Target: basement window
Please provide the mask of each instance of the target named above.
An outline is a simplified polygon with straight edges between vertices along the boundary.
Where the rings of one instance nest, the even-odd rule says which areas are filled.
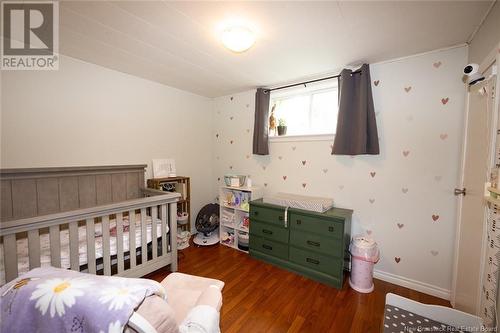
[[[276,130],[270,130],[270,137],[271,141],[298,141],[321,140],[332,140],[334,134],[336,130],[338,110],[338,90],[337,79],[312,84],[280,90],[272,91],[270,98],[270,114],[274,107],[274,116],[277,126]],[[278,127],[280,123],[286,125],[286,134],[283,134],[284,129]]]

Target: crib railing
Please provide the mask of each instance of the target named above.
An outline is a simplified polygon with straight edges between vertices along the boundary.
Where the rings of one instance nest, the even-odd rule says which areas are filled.
[[[18,276],[18,247],[17,240],[22,237],[27,237],[29,270],[41,266],[41,247],[40,238],[41,232],[48,233],[50,248],[50,264],[55,267],[61,267],[61,230],[67,226],[69,237],[69,255],[70,269],[78,271],[82,269],[79,250],[80,242],[79,231],[84,226],[86,241],[87,263],[86,268],[89,273],[96,274],[98,270],[96,256],[96,224],[101,223],[102,236],[102,255],[99,259],[102,274],[132,277],[140,277],[170,264],[172,272],[177,270],[177,202],[181,196],[177,193],[167,193],[148,189],[144,189],[142,193],[148,197],[111,204],[61,213],[3,222],[0,228],[0,235],[3,239],[3,258],[5,281],[9,282]],[[110,251],[110,223],[111,219],[116,226],[116,254],[112,264],[112,257]],[[129,223],[128,260],[125,259],[124,242],[124,220],[127,216]],[[147,223],[151,222],[151,241],[148,242]],[[141,228],[139,244],[136,241],[136,227]],[[157,232],[159,222],[161,226],[161,241]],[[167,225],[169,231],[167,235]]]

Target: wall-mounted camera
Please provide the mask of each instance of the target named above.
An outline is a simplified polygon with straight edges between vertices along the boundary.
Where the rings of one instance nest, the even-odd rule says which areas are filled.
[[[464,75],[467,76],[466,81],[470,87],[472,85],[484,80],[485,78],[479,71],[479,65],[477,64],[472,63],[466,65],[463,70]]]

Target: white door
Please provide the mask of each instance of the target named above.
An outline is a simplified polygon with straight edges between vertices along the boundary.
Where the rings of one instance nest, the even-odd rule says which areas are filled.
[[[480,291],[486,228],[485,219],[486,207],[484,201],[484,184],[488,181],[490,169],[492,165],[493,130],[497,130],[493,120],[497,118],[492,111],[491,102],[488,108],[488,103],[491,97],[487,92],[480,93],[483,87],[489,92],[491,80],[487,80],[483,82],[470,87],[468,94],[468,109],[466,121],[466,130],[462,187],[466,189],[466,194],[461,196],[460,217],[457,233],[457,248],[454,281],[454,289],[452,293],[452,302],[455,308],[469,313],[478,314],[480,298]]]

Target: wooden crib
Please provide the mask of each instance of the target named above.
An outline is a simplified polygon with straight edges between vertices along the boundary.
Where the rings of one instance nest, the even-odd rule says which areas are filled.
[[[146,165],[108,166],[18,169],[0,169],[1,188],[0,249],[0,285],[15,279],[18,275],[33,268],[48,265],[96,274],[140,277],[167,265],[171,266],[172,271],[177,271],[177,205],[180,195],[176,193],[168,193],[144,188],[144,174]]]

